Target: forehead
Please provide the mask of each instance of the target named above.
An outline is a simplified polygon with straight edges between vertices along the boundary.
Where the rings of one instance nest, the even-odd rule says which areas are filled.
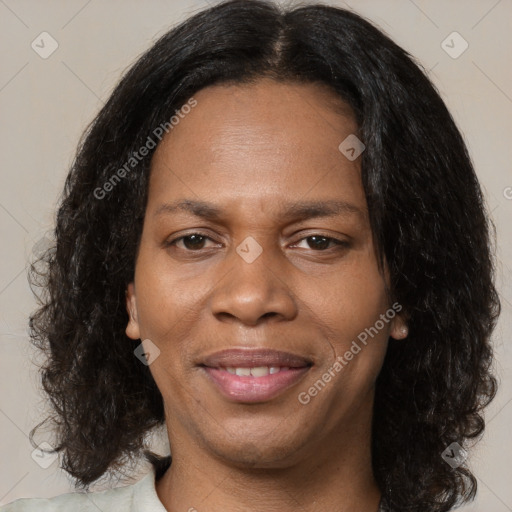
[[[216,141],[215,135],[222,136],[228,129],[230,138],[234,142],[240,142],[252,136],[260,135],[262,142],[269,142],[269,136],[278,137],[277,142],[285,142],[285,136],[289,133],[299,142],[304,140],[303,134],[307,132],[307,136],[310,143],[318,142],[324,139],[330,144],[329,131],[338,140],[342,132],[357,133],[358,128],[352,108],[345,102],[326,84],[318,83],[277,82],[268,78],[263,78],[254,83],[242,84],[220,84],[207,87],[194,94],[197,105],[191,112],[181,118],[178,126],[173,127],[161,146],[168,142],[177,144],[185,139],[189,145],[195,141],[199,145],[205,141],[196,137],[199,129],[201,134],[209,134],[212,144]]]
[[[365,202],[361,184],[359,159],[351,161],[339,151],[339,146],[346,137],[359,133],[351,108],[324,84],[278,82],[266,78],[251,84],[221,84],[204,88],[194,95],[197,105],[179,121],[163,139],[153,156],[150,185],[150,197],[162,200],[174,197],[216,198],[225,204],[231,199],[243,200],[247,203],[301,198],[305,199],[324,198],[328,195],[346,200],[353,199],[361,204]]]

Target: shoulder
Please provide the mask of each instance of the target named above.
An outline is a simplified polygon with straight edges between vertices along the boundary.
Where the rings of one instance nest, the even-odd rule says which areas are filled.
[[[145,506],[150,504],[159,505],[165,510],[159,501],[156,493],[154,480],[155,476],[153,470],[135,484],[99,492],[86,493],[82,492],[69,493],[46,499],[38,498],[22,498],[0,507],[0,512],[68,512],[73,509],[82,512],[96,512],[100,510],[104,512],[116,512],[120,510],[134,512],[142,511]]]

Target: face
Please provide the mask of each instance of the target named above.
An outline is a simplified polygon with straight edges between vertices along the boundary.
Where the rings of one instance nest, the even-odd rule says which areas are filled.
[[[385,276],[379,273],[360,175],[360,159],[348,159],[338,148],[342,140],[359,131],[349,108],[323,85],[284,83],[263,79],[252,85],[219,85],[205,88],[194,96],[197,104],[165,137],[153,155],[146,213],[134,278],[127,291],[127,305],[130,316],[126,331],[129,338],[143,340],[150,354],[157,346],[159,353],[149,367],[164,400],[169,438],[174,454],[188,445],[232,464],[279,468],[330,448],[341,433],[358,435],[369,430],[375,381],[383,362],[389,336],[400,338],[402,323],[385,292]]]

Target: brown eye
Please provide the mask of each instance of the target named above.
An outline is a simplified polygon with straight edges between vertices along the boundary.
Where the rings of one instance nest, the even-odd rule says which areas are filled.
[[[312,236],[307,238],[308,242],[308,243],[312,249],[324,250],[328,248],[332,239],[326,238],[328,237],[318,236]]]
[[[192,233],[179,237],[166,243],[167,247],[171,246],[175,246],[181,249],[188,251],[198,251],[205,248],[205,244],[207,240],[212,240],[211,238],[203,234],[199,233]],[[177,245],[181,242],[181,246]]]
[[[205,239],[206,238],[201,235],[197,234],[191,234],[193,235],[188,235],[182,238],[185,247],[188,249],[192,250],[199,249],[203,248],[205,240]]]
[[[324,251],[330,249],[332,245],[337,246],[348,246],[348,243],[342,241],[334,238],[321,235],[311,235],[300,240],[299,243],[305,241],[308,246],[307,249],[312,249],[316,251]]]

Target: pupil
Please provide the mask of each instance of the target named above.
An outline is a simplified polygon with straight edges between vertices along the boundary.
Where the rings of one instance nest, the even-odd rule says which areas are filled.
[[[204,243],[204,237],[200,235],[189,235],[184,238],[184,245],[188,248],[196,249],[201,247],[200,246]],[[189,242],[192,241],[192,243]]]
[[[189,235],[183,238],[184,244],[187,248],[192,249],[196,249],[200,248],[204,243],[204,237],[201,235]],[[310,247],[317,249],[327,249],[329,245],[329,241],[326,237],[312,236],[308,238]]]
[[[328,248],[329,242],[327,238],[325,237],[312,236],[308,238],[310,239],[308,240],[313,240],[314,242],[315,247],[311,247],[313,248],[320,249],[324,249]],[[318,241],[322,241],[319,244]]]

